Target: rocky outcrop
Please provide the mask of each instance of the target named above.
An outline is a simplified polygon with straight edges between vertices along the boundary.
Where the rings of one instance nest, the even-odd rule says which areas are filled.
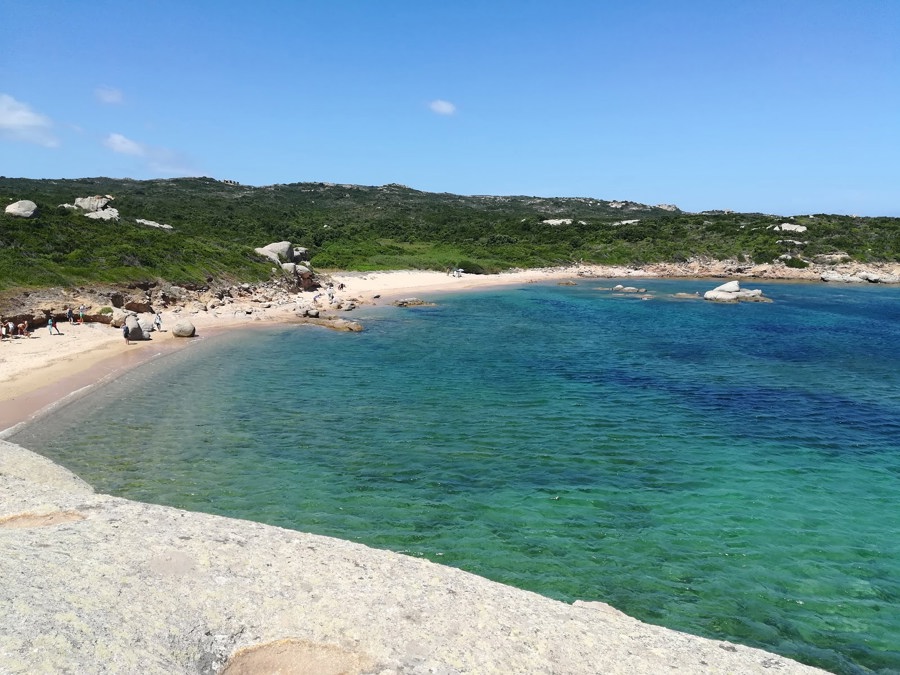
[[[180,319],[173,325],[172,332],[173,336],[183,338],[194,337],[196,333],[196,327],[188,320],[184,319]]]
[[[852,283],[884,283],[893,284],[900,283],[900,275],[885,273],[878,273],[865,270],[861,270],[845,273],[831,271],[822,273],[820,277],[822,281],[829,282]]]
[[[119,221],[119,213],[117,209],[113,208],[106,208],[101,210],[84,213],[85,217],[96,220],[113,221]]]
[[[294,249],[290,241],[283,241],[281,242],[275,242],[260,248],[256,248],[255,252],[266,257],[279,264],[287,262],[288,263],[294,262]]]
[[[704,294],[704,299],[717,302],[734,303],[743,301],[746,302],[772,302],[769,298],[764,297],[762,291],[758,289],[752,290],[742,290],[738,281],[732,281],[721,285],[709,291]]]
[[[516,673],[720,673],[806,675],[824,672],[761,650],[694,636],[637,621],[601,603],[570,605],[424,560],[332,538],[97,494],[70,472],[15,445],[0,440],[0,607],[11,609],[0,613],[0,671],[14,673],[36,672],[182,674],[233,672],[325,672],[401,674]],[[239,670],[257,656],[256,669]]]
[[[28,218],[32,217],[37,210],[37,206],[33,201],[27,200],[21,200],[6,206],[5,213],[10,216]]]
[[[74,206],[86,213],[90,213],[103,210],[112,199],[110,196],[101,196],[93,196],[81,198],[76,198]]]

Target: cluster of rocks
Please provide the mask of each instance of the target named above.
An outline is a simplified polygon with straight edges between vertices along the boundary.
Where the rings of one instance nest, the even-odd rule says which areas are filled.
[[[75,199],[75,204],[63,204],[59,207],[72,211],[77,211],[81,213],[86,217],[97,220],[112,221],[119,221],[119,213],[117,209],[107,205],[114,199],[111,195],[99,196],[93,196]]]
[[[882,283],[893,284],[900,283],[900,274],[884,272],[875,272],[863,269],[845,272],[835,271],[824,272],[820,277],[822,281],[829,282],[854,283]]]
[[[725,283],[707,292],[702,296],[705,300],[728,303],[745,302],[771,302],[770,298],[765,297],[760,289],[749,290],[742,289],[739,282],[735,280]]]
[[[278,278],[280,273],[282,281],[286,281],[295,292],[299,290],[308,291],[317,289],[320,285],[310,267],[306,263],[309,258],[307,248],[295,246],[289,241],[280,241],[255,249],[256,253],[269,259],[281,267],[272,269],[273,277]]]

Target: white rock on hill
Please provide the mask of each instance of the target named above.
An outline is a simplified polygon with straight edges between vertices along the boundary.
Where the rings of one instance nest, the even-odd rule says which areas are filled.
[[[91,197],[76,198],[74,206],[86,212],[95,212],[105,208],[106,206],[111,200],[110,198],[103,196],[89,196]]]
[[[34,214],[37,209],[37,205],[33,202],[29,200],[21,200],[8,205],[5,209],[5,214],[18,217],[30,218]]]
[[[290,241],[283,241],[281,242],[275,242],[260,248],[255,249],[256,253],[267,257],[277,263],[294,262],[294,249]]]
[[[105,208],[100,210],[84,213],[85,217],[96,220],[113,221],[119,221],[119,213],[117,209],[113,208]]]
[[[173,229],[171,225],[158,223],[154,221],[143,219],[136,219],[135,223],[142,225],[163,229],[169,230]]]

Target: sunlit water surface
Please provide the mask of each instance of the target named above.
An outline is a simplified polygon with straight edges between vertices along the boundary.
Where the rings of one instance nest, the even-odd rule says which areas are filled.
[[[238,331],[200,343],[133,371],[12,438],[74,470],[99,490],[139,500],[249,519],[352,540],[430,559],[563,600],[602,600],[644,621],[768,649],[839,673],[900,672],[900,288],[757,283],[775,303],[731,306],[672,298],[671,293],[708,290],[710,282],[663,280],[641,281],[656,297],[648,302],[599,290],[616,282],[580,280],[577,286],[539,285],[440,297],[436,307],[359,309],[366,332],[350,334],[297,326]]]

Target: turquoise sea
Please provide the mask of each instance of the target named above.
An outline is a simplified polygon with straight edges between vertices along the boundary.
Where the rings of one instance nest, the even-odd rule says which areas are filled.
[[[436,297],[437,306],[416,308],[368,307],[353,313],[367,328],[355,335],[299,325],[248,329],[198,342],[125,375],[20,432],[12,440],[68,466],[102,492],[325,534],[423,557],[566,601],[600,599],[644,621],[764,648],[837,673],[900,673],[900,287],[780,283],[744,284],[763,289],[774,303],[727,305],[672,298],[673,293],[709,290],[719,282],[684,280],[641,280],[655,298],[645,301],[600,290],[616,281],[579,279],[576,286],[536,284]]]

